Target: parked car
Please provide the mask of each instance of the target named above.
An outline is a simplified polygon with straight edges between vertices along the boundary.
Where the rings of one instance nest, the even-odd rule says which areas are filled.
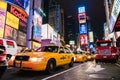
[[[70,50],[69,48],[61,46],[51,45],[49,46],[43,46],[35,50],[28,50],[28,51],[26,50],[21,53],[19,53],[15,55],[10,59],[8,63],[9,65],[9,66],[17,68],[21,70],[26,70],[41,71],[45,71],[49,73],[55,72],[54,71],[56,67],[68,64],[70,68],[71,66],[72,68],[74,61],[74,55]]]
[[[1,78],[5,71],[7,67],[6,52],[5,46],[1,45],[0,46],[0,78]]]
[[[10,59],[12,55],[16,54],[18,50],[17,44],[14,40],[4,39],[0,38],[0,45],[1,45],[5,46],[6,50],[7,57],[8,61]]]

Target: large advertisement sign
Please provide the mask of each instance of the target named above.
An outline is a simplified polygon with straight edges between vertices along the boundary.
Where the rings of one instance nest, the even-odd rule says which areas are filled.
[[[35,9],[34,14],[34,21],[33,19],[34,23],[33,34],[33,39],[38,40],[36,41],[41,41],[41,36],[42,38],[41,31],[42,20],[42,16],[40,16],[40,15]]]
[[[48,34],[47,36],[48,32],[48,30],[47,32],[48,28],[47,24],[44,24],[41,26],[42,30],[41,28],[42,32],[42,35],[41,33],[42,38],[40,39],[47,39]]]
[[[80,24],[79,29],[80,34],[87,34],[87,25],[85,24]]]
[[[6,24],[21,31],[25,33],[27,32],[27,20],[28,16],[26,12],[23,10],[22,9],[10,4],[8,4],[7,9],[8,13],[7,11],[7,18],[6,16],[7,20],[6,18]],[[19,26],[19,27],[18,28],[18,26]]]
[[[89,40],[90,42],[94,42],[93,34],[92,30],[90,33],[89,31]]]
[[[1,38],[5,38],[13,40],[15,40],[19,46],[20,45],[25,46],[26,44],[26,38],[27,24],[27,20],[28,16],[26,12],[22,9],[19,7],[12,4],[0,1],[0,36]]]
[[[20,31],[18,31],[18,39],[17,43],[20,45],[25,46],[26,44],[26,34]]]
[[[4,28],[5,20],[6,12],[7,4],[4,2],[0,1],[0,38],[3,38],[4,32]]]
[[[111,33],[112,32],[114,28],[115,22],[115,21],[111,15],[110,20],[110,21],[109,25],[110,23],[109,27]]]
[[[120,0],[114,0],[114,2],[112,10],[110,20],[110,24],[109,22],[110,26],[109,26],[111,33],[113,31],[115,24],[116,21],[118,17],[120,10]]]
[[[19,21],[19,19],[12,14],[8,12],[7,13],[6,20],[6,24],[16,29],[18,29]]]
[[[85,7],[79,7],[78,9],[78,13],[84,13],[85,11]]]
[[[5,38],[17,41],[17,37],[18,35],[17,30],[11,27],[6,25],[5,28],[6,26],[5,31],[4,38]]]
[[[114,0],[114,2],[111,15],[112,15],[114,20],[116,21],[120,11],[120,0]]]
[[[86,23],[86,14],[84,13],[79,13],[78,16],[78,20],[80,24],[82,23]]]
[[[88,38],[87,34],[81,34],[80,37],[80,45],[87,45],[88,43]]]
[[[48,26],[48,39],[54,40],[53,39],[53,31],[54,31],[52,27],[49,25]]]

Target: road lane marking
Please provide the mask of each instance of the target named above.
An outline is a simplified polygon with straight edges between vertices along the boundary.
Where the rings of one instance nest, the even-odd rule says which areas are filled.
[[[74,69],[83,65],[85,64],[82,64],[74,67],[61,72],[48,77],[47,77],[40,80],[46,80],[51,78],[62,74]]]

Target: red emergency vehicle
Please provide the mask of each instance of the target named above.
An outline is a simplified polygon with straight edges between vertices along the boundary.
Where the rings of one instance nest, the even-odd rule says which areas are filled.
[[[96,63],[97,62],[101,60],[110,60],[114,62],[116,62],[118,58],[118,54],[117,47],[114,47],[113,42],[110,40],[97,40],[96,45],[95,58]]]

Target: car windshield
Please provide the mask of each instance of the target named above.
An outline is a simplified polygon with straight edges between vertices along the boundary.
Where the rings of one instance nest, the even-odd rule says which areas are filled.
[[[35,51],[40,52],[58,52],[58,46],[44,46],[39,48]]]
[[[24,53],[27,52],[31,52],[35,50],[33,49],[23,48],[20,52]]]
[[[112,43],[110,42],[99,42],[98,41],[97,46],[112,46]]]

